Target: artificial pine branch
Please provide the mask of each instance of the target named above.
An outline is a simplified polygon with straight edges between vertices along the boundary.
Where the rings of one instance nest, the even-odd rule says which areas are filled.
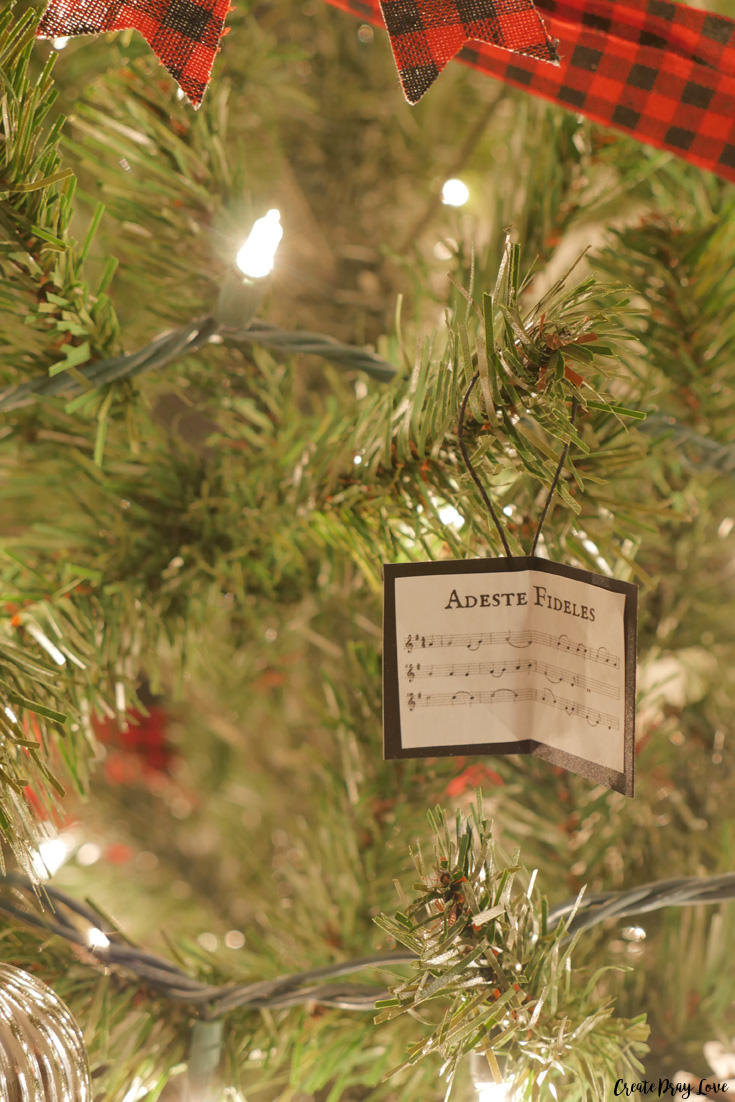
[[[568,920],[549,928],[547,901],[536,898],[516,855],[511,865],[504,866],[497,858],[479,794],[470,819],[464,821],[458,811],[453,829],[440,807],[430,817],[434,835],[434,860],[429,864],[418,849],[414,858],[421,880],[413,885],[414,899],[393,916],[380,915],[376,922],[392,938],[419,956],[409,980],[398,980],[389,998],[375,1005],[385,1008],[376,1022],[406,1013],[434,1027],[429,1037],[416,1042],[409,1050],[405,1067],[436,1053],[442,1058],[449,1094],[461,1060],[475,1050],[485,1054],[498,1079],[500,1061],[507,1060],[505,1077],[511,1097],[531,1100],[544,1080],[563,1090],[565,1097],[584,1099],[609,1098],[617,1078],[642,1072],[648,1032],[643,1015],[629,1021],[614,1018],[611,1000],[604,994],[603,969],[583,977],[571,964],[577,938],[567,939]],[[522,877],[526,886],[514,885]]]

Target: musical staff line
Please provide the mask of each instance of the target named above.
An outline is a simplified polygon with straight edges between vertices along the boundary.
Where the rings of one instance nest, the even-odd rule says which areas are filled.
[[[581,657],[616,669],[620,667],[620,658],[610,653],[605,647],[591,648],[581,643],[575,643],[565,634],[555,636],[548,633],[534,630],[525,631],[506,631],[483,633],[416,635],[409,634],[404,645],[405,650],[411,654],[416,650],[439,648],[459,647],[474,651],[486,646],[493,646],[505,644],[521,649],[536,644]]]
[[[619,688],[595,679],[534,659],[518,659],[512,656],[489,662],[458,664],[407,664],[404,675],[411,682],[417,678],[489,676],[499,677],[506,673],[539,673],[554,684],[568,683],[571,687],[579,687],[589,692],[596,692],[611,699],[619,699]]]
[[[549,689],[540,690],[533,688],[514,690],[506,688],[499,688],[495,690],[484,690],[473,693],[464,689],[454,693],[449,692],[428,694],[408,692],[407,697],[407,705],[412,712],[417,707],[448,707],[481,704],[514,704],[524,701],[535,701],[564,711],[570,716],[575,715],[586,720],[591,727],[604,726],[609,730],[619,730],[619,722],[617,718],[575,702],[558,697]]]

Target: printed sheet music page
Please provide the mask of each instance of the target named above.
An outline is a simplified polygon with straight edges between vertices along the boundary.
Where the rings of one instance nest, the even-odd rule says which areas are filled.
[[[486,572],[428,573],[394,577],[396,665],[402,751],[455,746],[481,745],[492,753],[492,745],[533,740],[621,774],[626,770],[626,636],[624,618],[627,594],[564,575],[597,576],[553,565],[564,574],[537,569]]]

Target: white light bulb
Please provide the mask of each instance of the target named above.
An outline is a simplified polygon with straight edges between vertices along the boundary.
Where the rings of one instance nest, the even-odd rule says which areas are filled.
[[[237,254],[236,263],[239,270],[245,275],[253,279],[263,278],[269,274],[273,267],[276,250],[283,236],[283,230],[280,224],[280,212],[276,209],[271,209],[261,218],[256,221],[247,240]]]
[[[469,198],[469,190],[466,185],[461,179],[453,178],[446,181],[442,188],[442,202],[446,205],[458,207],[466,204]]]
[[[60,869],[67,859],[73,842],[73,837],[68,835],[60,835],[60,836],[43,840],[39,845],[37,852],[30,856],[34,871],[39,879],[45,880],[49,879]]]
[[[87,940],[90,948],[102,950],[108,948],[110,944],[110,940],[104,933],[102,930],[93,927],[88,931]]]
[[[477,1084],[478,1094],[478,1102],[507,1102],[508,1098],[506,1083],[487,1083]]]

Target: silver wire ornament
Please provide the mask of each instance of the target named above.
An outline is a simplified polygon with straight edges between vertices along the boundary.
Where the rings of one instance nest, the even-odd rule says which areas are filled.
[[[82,1034],[66,1005],[47,985],[20,969],[9,965],[0,964],[0,1099],[4,1102],[91,1102],[92,1094],[86,1053]]]

